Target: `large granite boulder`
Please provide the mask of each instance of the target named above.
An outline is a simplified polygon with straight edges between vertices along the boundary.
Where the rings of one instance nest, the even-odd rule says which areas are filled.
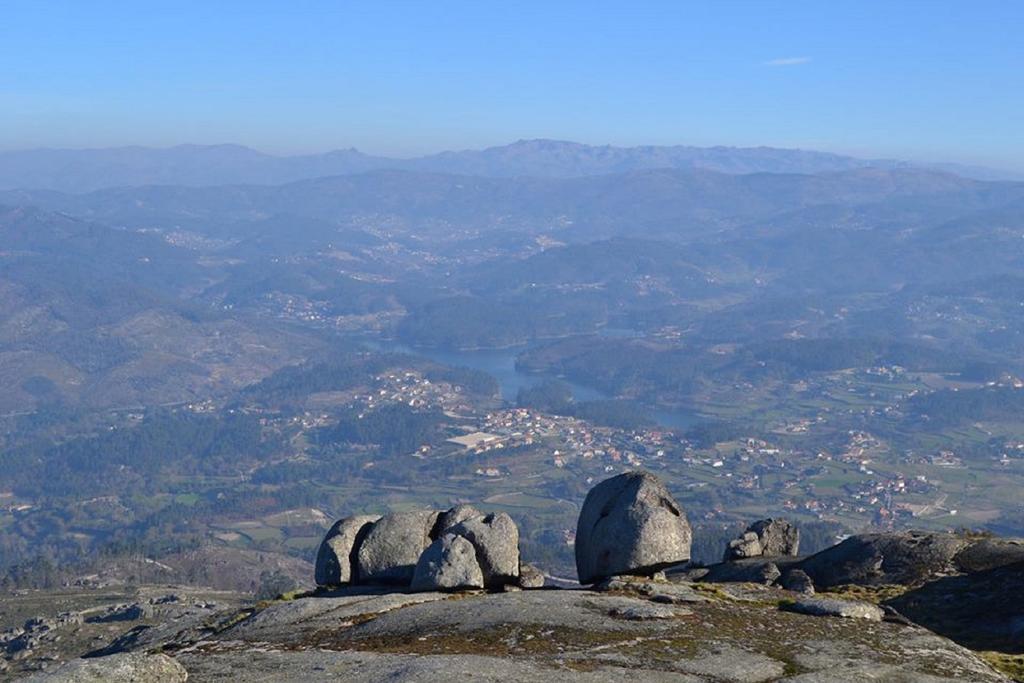
[[[356,569],[360,583],[374,583],[408,585],[412,582],[415,569],[421,554],[432,543],[431,535],[439,515],[438,511],[413,511],[387,514],[372,525],[356,551],[357,557]]]
[[[481,568],[483,572],[485,586],[490,588],[517,583],[520,563],[518,527],[507,513],[497,513],[468,519],[450,528],[449,533],[464,537],[473,545]]]
[[[356,551],[374,523],[379,520],[379,516],[360,515],[339,519],[327,532],[318,550],[315,567],[315,581],[318,586],[334,586],[358,582],[358,572]]]
[[[1024,650],[1024,562],[964,574],[942,577],[889,599],[884,603],[912,621],[973,650],[992,651],[1021,654]]]
[[[762,556],[767,557],[798,556],[800,536],[798,528],[786,520],[769,518],[755,522],[748,527],[748,531],[756,533],[762,548]]]
[[[959,571],[954,559],[970,544],[969,540],[952,534],[908,531],[892,533],[866,534],[852,536],[837,545],[802,560],[799,567],[811,577],[818,588],[827,588],[846,584],[867,585],[899,584],[914,585]]]
[[[648,574],[690,560],[692,531],[684,512],[658,477],[646,472],[635,471],[622,474],[600,483],[589,492],[584,502],[578,522],[575,551],[576,562],[580,583],[589,584],[610,576],[626,574]]]
[[[954,563],[959,570],[966,573],[985,571],[1013,564],[1024,563],[1024,541],[1017,539],[987,538],[981,538],[972,541],[955,556]]]
[[[797,556],[799,547],[799,529],[783,519],[765,519],[752,523],[740,537],[730,542],[724,554],[724,561],[730,561],[758,557],[774,557]]]
[[[472,543],[464,537],[449,533],[434,541],[421,555],[416,566],[411,586],[412,590],[421,591],[479,589],[484,587],[484,575],[477,558],[477,553]]]

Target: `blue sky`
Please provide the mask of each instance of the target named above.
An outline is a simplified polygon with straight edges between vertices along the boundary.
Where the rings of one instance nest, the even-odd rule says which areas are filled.
[[[821,149],[860,155],[969,162],[1024,169],[1024,1],[998,1],[640,2],[313,2],[206,1],[0,0],[0,148],[237,142],[273,152],[300,152],[354,146],[371,153],[412,155],[450,148],[472,148],[537,137],[617,144],[769,145]]]

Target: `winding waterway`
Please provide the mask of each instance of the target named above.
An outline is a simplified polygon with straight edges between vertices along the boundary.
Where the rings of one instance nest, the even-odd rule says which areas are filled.
[[[516,357],[534,345],[526,344],[498,349],[458,350],[412,347],[399,342],[374,340],[363,342],[369,347],[379,351],[410,354],[424,357],[445,365],[466,367],[486,372],[498,381],[502,399],[513,403],[520,389],[530,387],[551,379],[558,379],[565,382],[570,386],[577,401],[585,401],[607,399],[614,397],[595,389],[548,373],[527,373],[516,368]],[[693,411],[681,408],[668,408],[661,406],[645,406],[644,411],[650,419],[665,427],[684,430],[701,420]]]

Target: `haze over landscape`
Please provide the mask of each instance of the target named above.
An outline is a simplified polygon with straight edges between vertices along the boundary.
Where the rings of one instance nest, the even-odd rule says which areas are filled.
[[[577,680],[615,680],[626,669],[690,680],[832,680],[822,652],[843,652],[852,680],[1020,680],[1024,673],[1024,550],[1024,501],[1024,186],[1022,10],[1013,3],[771,3],[518,6],[301,3],[163,4],[16,2],[4,7],[0,84],[0,590],[0,676],[44,675],[65,659],[130,655],[199,681],[232,675],[304,680],[326,667],[358,680],[424,680],[462,668],[487,680],[544,680],[553,670]],[[831,626],[823,646],[809,620],[855,608],[807,602],[815,589],[854,605],[870,627]],[[639,549],[621,572],[608,557],[636,537]],[[717,651],[701,650],[701,627],[721,634]],[[451,584],[458,545],[473,558]],[[380,559],[406,545],[416,551],[402,562]],[[492,544],[514,548],[507,572]],[[466,587],[481,602],[448,600]]]

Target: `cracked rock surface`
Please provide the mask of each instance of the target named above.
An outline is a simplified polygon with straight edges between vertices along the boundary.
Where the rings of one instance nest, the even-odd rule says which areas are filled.
[[[826,618],[787,611],[794,594],[776,588],[738,584],[722,587],[663,580],[612,580],[601,590],[530,590],[511,592],[425,593],[389,592],[384,588],[349,588],[273,602],[260,608],[225,613],[213,627],[165,635],[159,642],[123,643],[122,651],[140,653],[163,652],[184,668],[191,680],[304,681],[341,677],[351,681],[477,680],[482,681],[620,681],[628,677],[646,681],[759,683],[770,681],[1006,681],[969,650],[919,627],[881,620]]]

